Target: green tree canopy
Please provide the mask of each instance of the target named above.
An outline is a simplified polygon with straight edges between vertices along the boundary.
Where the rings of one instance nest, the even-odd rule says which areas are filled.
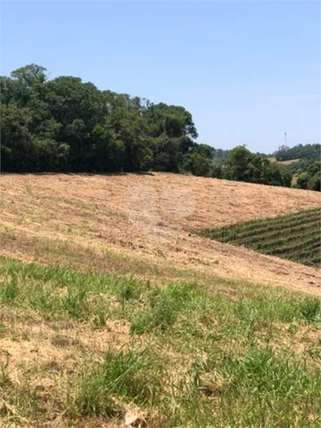
[[[196,175],[208,176],[256,183],[289,186],[294,171],[292,166],[286,168],[268,161],[264,155],[251,153],[245,146],[239,146],[230,151],[217,149],[205,144],[199,144],[194,140],[199,136],[191,114],[183,106],[169,105],[163,102],[155,104],[145,98],[118,93],[108,90],[101,91],[94,84],[73,76],[61,76],[49,81],[46,68],[35,64],[30,64],[13,71],[9,77],[0,77],[1,103],[1,171],[10,172],[67,171],[80,172],[145,171],[149,169],[158,171],[175,172],[189,172]],[[315,144],[307,147],[299,146],[292,149],[282,148],[276,156],[280,157],[306,156],[300,164],[298,187],[320,190],[320,159],[308,160],[316,154],[317,148]]]

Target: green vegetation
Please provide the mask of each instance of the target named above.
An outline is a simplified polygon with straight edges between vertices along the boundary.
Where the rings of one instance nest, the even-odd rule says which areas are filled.
[[[285,146],[281,146],[277,151],[273,153],[273,157],[274,155],[278,161],[283,161],[296,159],[307,160],[310,162],[314,162],[315,161],[320,160],[320,156],[321,146],[320,144],[308,144],[304,145],[300,144],[290,148]]]
[[[102,419],[123,418],[128,404],[137,406],[145,411],[148,426],[193,427],[207,426],[272,427],[319,427],[319,345],[317,334],[320,318],[319,299],[275,288],[261,287],[247,287],[244,282],[216,280],[229,287],[230,294],[222,294],[201,288],[195,283],[169,283],[163,288],[147,282],[101,274],[83,274],[67,269],[29,264],[3,258],[1,273],[1,320],[4,327],[2,337],[15,335],[17,343],[30,340],[39,342],[42,347],[49,338],[44,335],[50,326],[55,329],[54,344],[60,348],[67,347],[69,359],[72,352],[79,353],[72,368],[54,360],[41,364],[29,362],[19,366],[20,380],[11,370],[13,364],[9,355],[1,366],[2,414],[4,424],[14,423],[18,426],[44,426],[57,418],[61,425],[98,426]],[[85,328],[92,333],[107,334],[113,321],[128,324],[128,336],[121,346],[115,339],[99,358],[83,342],[85,338],[77,333],[77,340],[58,339],[57,331]],[[28,336],[27,324],[41,328],[31,330],[32,336]],[[22,318],[24,327],[21,334],[16,326]],[[302,347],[294,347],[293,343],[299,342],[306,334]],[[42,387],[33,382],[43,378]]]
[[[148,100],[117,93],[108,90],[100,91],[93,83],[83,83],[80,78],[65,75],[48,81],[45,67],[32,64],[13,71],[10,77],[0,77],[1,99],[1,165],[2,171],[17,172],[90,172],[145,171],[151,169],[161,171],[178,172],[200,155],[205,162],[209,162],[203,155],[211,152],[213,148],[204,145],[200,146],[193,141],[198,135],[191,114],[180,106],[166,105],[165,103],[153,104]]]
[[[238,146],[229,152],[225,166],[222,171],[222,177],[230,180],[243,181],[255,183],[265,184],[290,187],[292,175],[288,172],[286,168],[275,163],[272,163],[268,160],[257,154],[253,154],[244,146]]]
[[[297,168],[297,187],[305,189],[321,191],[321,161],[317,161],[312,163],[307,166],[301,166],[301,162],[297,167],[294,163],[291,170],[293,171],[295,167]]]
[[[214,229],[206,229],[201,231],[200,234],[209,238],[223,242],[238,245],[243,245],[256,251],[270,255],[274,255],[308,265],[319,266],[321,261],[320,256],[321,225],[320,208],[315,208],[294,213],[270,219],[263,219],[221,227]]]
[[[289,149],[287,146],[281,146],[273,155],[279,161],[284,161],[298,159],[298,161],[292,163],[286,167],[291,174],[295,176],[296,180],[295,187],[312,190],[320,191],[321,189],[320,181],[321,173],[321,144],[310,144],[304,145],[300,144]]]
[[[146,99],[117,93],[108,90],[100,91],[93,83],[83,83],[80,78],[65,75],[48,81],[45,68],[32,64],[11,72],[11,77],[0,77],[1,103],[1,169],[5,172],[92,172],[97,173],[154,171],[191,173],[198,176],[205,176],[280,186],[290,186],[292,177],[287,169],[266,159],[263,155],[253,154],[243,146],[227,151],[196,143],[197,131],[191,114],[184,108],[163,103],[155,104]]]

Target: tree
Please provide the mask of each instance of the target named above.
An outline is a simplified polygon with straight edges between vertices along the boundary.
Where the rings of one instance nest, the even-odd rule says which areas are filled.
[[[35,170],[37,162],[37,156],[36,149],[33,144],[32,135],[29,130],[28,127],[32,120],[32,112],[26,108],[20,108],[14,104],[10,104],[1,106],[1,167],[3,171],[24,172],[31,172]]]
[[[288,170],[276,163],[272,163],[267,159],[256,154],[252,154],[245,146],[239,146],[229,152],[226,167],[223,171],[224,178],[240,181],[244,181],[278,186],[290,186],[292,176]]]
[[[22,83],[24,85],[30,87],[34,86],[36,83],[43,84],[47,79],[46,68],[35,64],[32,64],[25,66],[13,71],[11,74],[11,77]]]
[[[235,148],[229,153],[226,164],[227,167],[224,173],[225,177],[232,180],[241,181],[250,181],[251,178],[250,163],[252,159],[252,155],[250,151],[244,146],[239,146]]]
[[[198,153],[193,153],[191,154],[186,155],[184,165],[184,169],[191,172],[193,175],[200,176],[208,176],[210,172],[211,164],[211,160],[203,156]]]
[[[308,187],[308,183],[310,178],[308,173],[307,172],[303,172],[303,173],[299,175],[297,182],[297,186],[303,189],[307,189]]]
[[[317,191],[321,191],[321,173],[319,169],[309,180],[308,183],[308,189]]]

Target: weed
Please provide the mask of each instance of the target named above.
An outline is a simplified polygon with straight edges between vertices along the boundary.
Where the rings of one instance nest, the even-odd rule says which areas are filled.
[[[119,281],[118,285],[116,282],[115,287],[117,296],[123,301],[136,300],[140,298],[142,291],[142,283],[139,282],[131,278],[126,281]]]
[[[162,372],[159,364],[149,355],[145,352],[140,352],[130,351],[126,353],[122,351],[115,351],[110,349],[105,356],[104,360],[101,364],[96,363],[86,364],[78,375],[77,385],[77,393],[73,404],[74,408],[79,409],[80,415],[85,417],[94,416],[104,416],[109,418],[121,413],[121,409],[116,403],[115,398],[142,405],[148,405],[152,406],[162,390],[161,381]]]
[[[177,284],[169,284],[165,289],[161,290],[153,289],[148,297],[150,306],[150,310],[136,313],[132,320],[132,331],[141,334],[145,332],[156,328],[163,331],[174,325],[175,322],[179,313],[189,311],[196,308],[198,304],[202,300],[204,296],[194,284]]]
[[[193,361],[190,370],[190,383],[179,385],[182,392],[175,397],[180,409],[179,414],[174,406],[170,417],[171,423],[177,425],[186,425],[193,420],[194,426],[201,426],[205,424],[217,427],[222,426],[245,426],[249,427],[262,426],[292,426],[296,417],[295,426],[317,426],[318,422],[317,416],[308,423],[308,415],[318,415],[318,402],[320,374],[311,374],[303,361],[298,360],[294,355],[283,353],[277,356],[271,348],[251,346],[244,358],[240,359],[233,354],[224,352],[211,355],[206,361],[198,357]],[[305,396],[309,401],[302,403],[302,390]],[[204,398],[210,396],[210,401]]]
[[[18,295],[18,290],[17,279],[15,275],[9,279],[9,281],[4,284],[0,287],[0,301],[3,303],[10,303],[14,302]]]
[[[10,357],[8,353],[6,355],[6,361],[4,362],[0,362],[0,384],[2,388],[4,388],[11,385],[11,383],[9,373],[9,363]]]

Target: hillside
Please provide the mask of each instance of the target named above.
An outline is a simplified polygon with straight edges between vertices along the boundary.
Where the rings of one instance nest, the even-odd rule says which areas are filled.
[[[263,218],[275,219],[293,212],[318,208],[320,201],[316,192],[178,175],[157,174],[92,175],[2,175],[1,200],[0,376],[1,392],[0,411],[3,426],[54,428],[69,426],[88,428],[181,427],[224,426],[253,427],[290,426],[296,428],[320,426],[319,407],[320,373],[319,369],[320,269],[296,263],[198,236],[193,232]]]
[[[22,260],[76,267],[84,271],[95,269],[117,273],[132,273],[144,278],[178,279],[186,276],[186,266],[190,269],[188,276],[209,275],[218,275],[225,278],[236,278],[268,284],[282,285],[317,293],[318,273],[314,268],[300,266],[290,262],[262,255],[196,236],[189,232],[265,217],[273,217],[296,211],[320,206],[319,195],[315,192],[179,175],[155,173],[151,175],[119,175],[111,176],[75,175],[2,175],[2,255],[18,257]],[[152,186],[164,205],[168,204],[168,216],[164,215],[158,201],[154,205],[150,202],[134,202],[128,211],[124,204],[127,194],[137,186],[147,186],[147,192]],[[183,191],[191,192],[195,202],[195,209],[189,217],[184,218],[184,203],[181,205],[171,197],[171,186],[182,186]],[[128,217],[142,213],[142,221],[136,227]],[[157,240],[148,235],[151,229]]]

